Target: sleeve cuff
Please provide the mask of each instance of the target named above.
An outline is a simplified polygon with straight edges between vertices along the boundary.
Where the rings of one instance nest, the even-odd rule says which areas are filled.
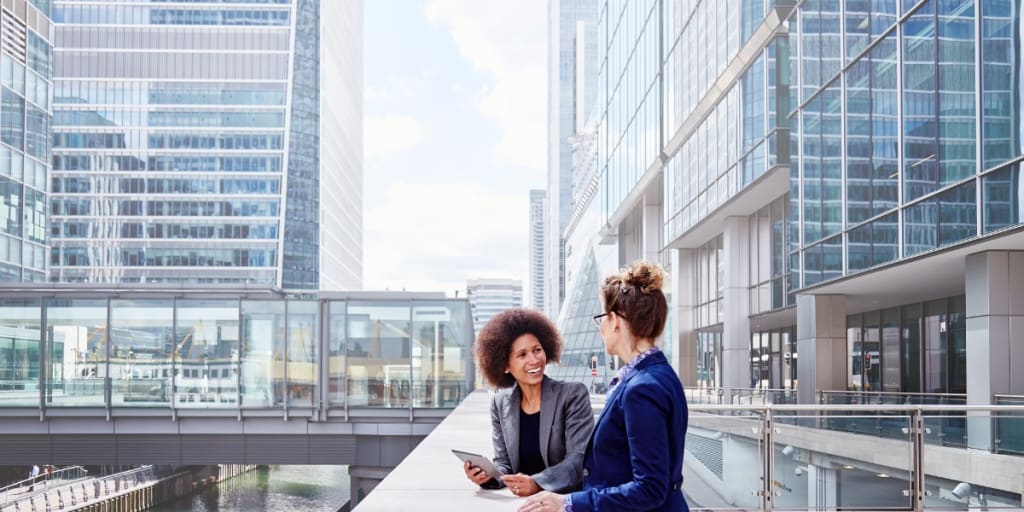
[[[568,494],[564,496],[563,501],[563,508],[565,512],[571,512],[573,511],[571,495]]]

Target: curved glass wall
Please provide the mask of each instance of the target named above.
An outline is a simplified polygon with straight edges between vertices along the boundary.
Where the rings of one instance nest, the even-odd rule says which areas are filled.
[[[313,414],[312,410],[357,407],[408,408],[454,407],[471,388],[474,370],[472,359],[473,329],[467,301],[444,299],[304,299],[226,298],[224,293],[158,297],[157,291],[140,298],[115,297],[96,292],[93,298],[62,298],[59,291],[55,297],[0,298],[0,407],[91,407],[181,409],[281,409],[293,414]]]

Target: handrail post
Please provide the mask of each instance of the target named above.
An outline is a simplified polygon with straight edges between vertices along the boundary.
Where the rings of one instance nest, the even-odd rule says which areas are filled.
[[[771,408],[766,408],[761,427],[761,441],[763,449],[762,485],[758,493],[761,497],[762,511],[771,512],[773,508],[773,499],[774,495],[773,480],[774,452],[774,428],[773,413]]]
[[[913,502],[913,510],[916,512],[924,512],[925,500],[925,481],[923,467],[923,456],[925,440],[925,430],[922,409],[916,409],[912,416],[911,440],[912,448],[912,471],[911,494]]]

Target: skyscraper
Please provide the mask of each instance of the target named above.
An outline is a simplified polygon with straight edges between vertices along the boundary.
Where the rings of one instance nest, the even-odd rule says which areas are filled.
[[[360,2],[323,3],[318,0],[235,1],[228,3],[163,2],[139,6],[117,1],[55,1],[55,70],[51,280],[69,282],[260,283],[290,288],[361,287],[361,85],[362,7]],[[321,80],[342,75],[323,96]]]
[[[546,202],[546,192],[542,190],[530,190],[530,216],[529,261],[529,284],[530,288],[527,307],[545,311],[545,285],[544,278],[545,272],[546,226],[545,222]]]
[[[483,326],[498,313],[507,309],[522,307],[523,303],[522,290],[522,281],[513,279],[477,279],[467,281],[467,296],[470,305],[473,321],[474,333],[478,333]]]
[[[51,118],[50,91],[52,80],[52,26],[49,0],[19,0],[6,3],[0,19],[0,76],[2,87],[0,110],[0,221],[0,282],[39,282],[46,280],[47,256],[46,212],[47,208],[47,176],[50,164],[49,129]]]
[[[548,67],[548,205],[546,265],[545,272],[545,311],[553,318],[557,317],[560,305],[565,296],[565,243],[563,233],[573,212],[573,150],[569,137],[578,131],[583,124],[585,112],[579,109],[577,105],[590,105],[596,96],[598,67],[597,26],[599,4],[597,0],[549,0],[548,39],[549,46]]]

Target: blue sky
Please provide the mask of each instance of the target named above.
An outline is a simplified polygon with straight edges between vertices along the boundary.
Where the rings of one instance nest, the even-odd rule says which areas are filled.
[[[467,278],[527,278],[528,190],[546,186],[546,2],[538,0],[507,2],[472,0],[373,0],[365,2],[364,85],[364,288],[452,292],[465,289]]]

